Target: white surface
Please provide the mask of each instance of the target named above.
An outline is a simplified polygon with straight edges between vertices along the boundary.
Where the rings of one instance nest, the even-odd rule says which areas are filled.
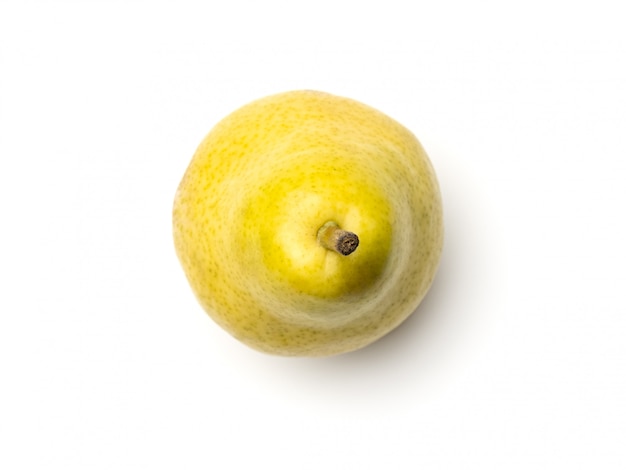
[[[546,1],[536,2],[187,2],[68,2],[0,1],[0,279],[0,467],[8,469],[266,468],[289,469],[429,469],[626,468],[626,262],[624,210],[626,195],[626,38],[621,7],[613,1]],[[319,89],[361,100],[391,115],[417,133],[437,169],[444,197],[447,238],[441,269],[428,299],[404,326],[368,349],[338,358],[288,359],[262,355],[234,341],[204,314],[192,296],[174,254],[170,231],[170,210],[175,188],[198,142],[221,117],[254,98],[299,87]]]

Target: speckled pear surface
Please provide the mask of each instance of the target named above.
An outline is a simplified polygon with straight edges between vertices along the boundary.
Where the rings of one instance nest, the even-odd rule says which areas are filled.
[[[416,138],[400,124],[380,112],[356,101],[316,91],[292,91],[259,99],[235,111],[215,126],[197,149],[176,192],[173,213],[173,229],[176,252],[193,291],[205,311],[235,338],[260,351],[280,355],[323,356],[347,352],[367,345],[395,328],[415,310],[432,283],[439,261],[443,240],[442,211],[439,189],[431,163]],[[358,235],[360,243],[355,252],[345,256],[320,245],[317,232],[328,221]]]

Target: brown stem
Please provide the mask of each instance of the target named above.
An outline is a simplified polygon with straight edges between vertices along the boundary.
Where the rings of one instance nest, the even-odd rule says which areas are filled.
[[[357,235],[351,232],[341,229],[335,222],[326,222],[319,230],[317,236],[319,243],[325,248],[336,252],[342,255],[346,256],[355,251],[359,244],[359,239]]]

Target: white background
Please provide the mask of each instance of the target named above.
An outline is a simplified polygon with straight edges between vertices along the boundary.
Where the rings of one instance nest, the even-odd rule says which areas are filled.
[[[8,469],[249,469],[429,469],[626,468],[626,225],[626,38],[622,9],[616,1],[386,1],[382,2],[174,1],[0,1],[0,467]],[[365,350],[333,358],[298,359],[267,356],[244,347],[218,328],[196,303],[173,252],[170,215],[174,191],[199,141],[222,117],[254,98],[301,87],[352,97],[380,109],[413,130],[427,150],[439,175],[445,207],[446,244],[438,277],[422,307],[401,328]]]

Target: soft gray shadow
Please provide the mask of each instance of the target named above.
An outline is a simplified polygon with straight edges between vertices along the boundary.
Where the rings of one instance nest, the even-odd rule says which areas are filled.
[[[376,342],[360,350],[320,361],[323,368],[336,369],[349,376],[356,374],[381,374],[387,378],[414,376],[455,359],[454,355],[462,355],[465,351],[457,344],[464,334],[463,330],[479,324],[485,292],[489,295],[489,281],[494,272],[491,262],[494,250],[489,232],[491,214],[487,213],[479,190],[474,186],[474,182],[456,168],[451,168],[449,172],[442,171],[440,179],[443,188],[449,188],[448,193],[444,192],[444,223],[445,229],[444,246],[438,271],[429,292],[413,314],[400,326]]]

